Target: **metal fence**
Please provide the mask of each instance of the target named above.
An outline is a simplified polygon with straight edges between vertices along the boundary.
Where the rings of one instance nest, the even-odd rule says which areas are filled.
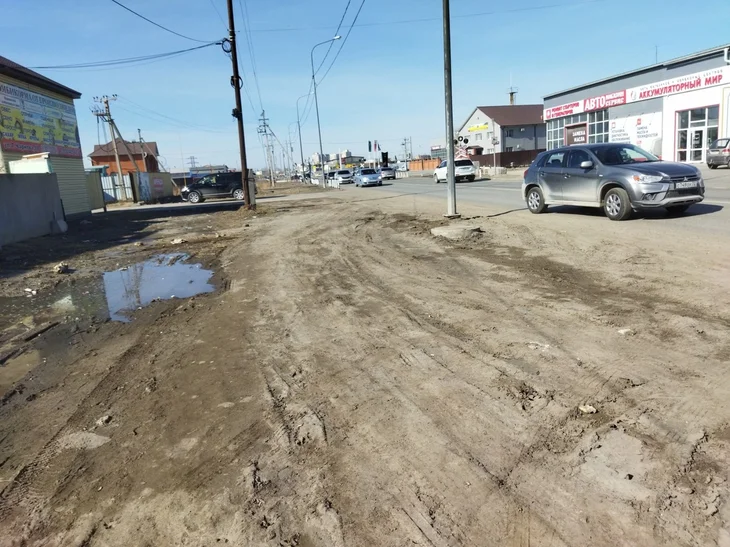
[[[133,196],[130,175],[123,175],[120,181],[116,175],[102,177],[102,186],[104,194],[104,199],[106,203],[109,203],[119,201],[133,201]]]

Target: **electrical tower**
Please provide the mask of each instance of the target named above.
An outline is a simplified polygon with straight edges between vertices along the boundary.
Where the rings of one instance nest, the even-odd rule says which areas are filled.
[[[190,156],[188,159],[188,165],[190,166],[191,170],[195,168],[197,166],[196,157],[194,156]]]

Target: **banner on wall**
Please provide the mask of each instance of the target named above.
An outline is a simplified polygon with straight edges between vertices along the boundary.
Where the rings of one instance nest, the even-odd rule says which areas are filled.
[[[613,119],[610,120],[609,142],[633,144],[642,148],[656,155],[661,155],[661,150],[662,128],[663,114],[660,112],[654,112],[640,115]]]
[[[25,155],[43,152],[65,157],[78,158],[82,157],[78,128],[74,105],[57,100],[4,82],[0,82],[0,144],[3,151],[20,153]]]
[[[713,87],[730,83],[730,66],[721,67],[623,90],[544,109],[543,120],[547,121],[553,119],[612,107],[690,91]]]
[[[579,125],[569,126],[565,128],[565,145],[583,144],[587,144],[588,140],[587,138],[588,136],[587,124],[584,123]]]

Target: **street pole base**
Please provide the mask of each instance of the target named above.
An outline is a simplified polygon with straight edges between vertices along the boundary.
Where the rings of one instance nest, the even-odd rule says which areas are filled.
[[[457,219],[461,218],[461,214],[456,213],[454,214],[444,214],[443,216],[448,219]]]

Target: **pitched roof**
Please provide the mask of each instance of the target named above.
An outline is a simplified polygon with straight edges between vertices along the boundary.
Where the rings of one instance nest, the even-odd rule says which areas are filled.
[[[137,142],[124,141],[115,138],[119,155],[127,155],[127,148],[133,156],[142,156],[143,152],[147,154],[159,155],[159,151],[156,142],[146,142],[142,144]],[[91,158],[112,156],[114,153],[114,148],[111,141],[103,145],[94,145],[94,150],[87,156]],[[123,142],[127,145],[125,149]]]
[[[0,55],[0,74],[28,83],[73,99],[80,99],[81,93],[65,86],[29,69],[18,64]]]
[[[532,104],[530,105],[514,105],[484,106],[476,107],[482,112],[501,126],[534,125],[545,123],[542,118],[544,108],[542,104]]]

